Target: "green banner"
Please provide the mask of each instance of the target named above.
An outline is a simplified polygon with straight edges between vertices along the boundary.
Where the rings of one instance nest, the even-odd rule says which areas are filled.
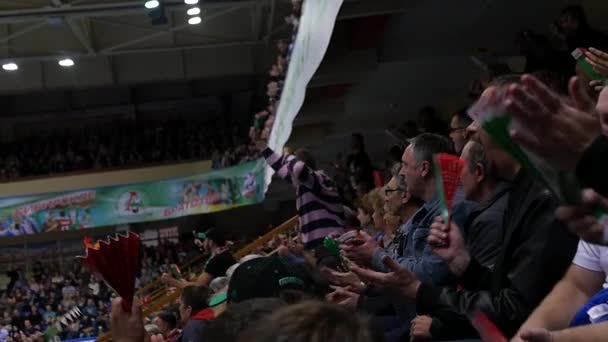
[[[259,160],[229,168],[185,177],[158,181],[80,190],[58,193],[51,193],[11,198],[0,198],[0,237],[25,235],[56,231],[83,229],[130,223],[153,221],[214,212],[261,202],[264,198],[263,184],[264,180],[264,160]]]

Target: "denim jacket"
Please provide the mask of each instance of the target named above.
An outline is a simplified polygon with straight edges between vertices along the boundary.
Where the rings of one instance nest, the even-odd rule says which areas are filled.
[[[381,249],[377,250],[373,256],[372,261],[372,267],[378,271],[387,272],[388,270],[382,261],[387,255],[396,259],[400,265],[414,273],[421,282],[436,285],[447,285],[455,283],[455,279],[449,270],[447,265],[437,256],[433,252],[427,242],[427,238],[430,231],[430,227],[436,216],[440,215],[440,200],[436,195],[432,200],[424,204],[410,219],[405,225],[401,226],[395,237],[397,255]],[[451,217],[453,222],[462,228],[469,213],[476,206],[471,202],[464,201],[454,206]]]

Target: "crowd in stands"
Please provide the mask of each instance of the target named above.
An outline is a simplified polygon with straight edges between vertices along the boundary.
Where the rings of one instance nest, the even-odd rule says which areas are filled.
[[[6,273],[10,281],[0,297],[0,341],[19,341],[36,340],[58,325],[65,315],[77,308],[83,315],[77,319],[68,321],[56,335],[62,340],[66,340],[92,336],[99,336],[110,329],[109,315],[113,291],[91,273],[78,258],[59,266],[58,262],[35,262],[30,273],[26,273],[21,269],[11,269]],[[138,286],[149,283],[158,278],[163,271],[169,269],[170,264],[181,264],[190,257],[179,244],[164,241],[159,246],[142,248],[139,272],[136,282]]]
[[[201,273],[195,279],[179,277],[166,266],[179,259],[180,251],[158,254],[163,248],[145,251],[140,284],[162,273],[161,282],[180,293],[178,300],[150,317],[143,317],[141,303],[135,300],[130,311],[122,309],[122,298],[113,298],[108,319],[109,291],[83,275],[77,266],[53,287],[53,276],[41,268],[32,280],[16,276],[3,298],[7,303],[5,317],[22,330],[32,332],[32,322],[43,322],[47,309],[38,306],[51,302],[48,313],[80,304],[98,314],[78,335],[87,333],[86,328],[110,327],[113,339],[121,342],[168,341],[278,342],[291,341],[491,341],[540,342],[603,341],[608,335],[608,190],[606,154],[608,150],[608,52],[604,35],[590,28],[580,7],[567,7],[555,23],[555,34],[562,44],[537,47],[556,59],[530,57],[526,74],[490,73],[481,83],[481,92],[471,92],[470,107],[452,114],[445,123],[431,106],[421,109],[418,122],[410,121],[390,133],[401,142],[391,150],[392,161],[380,173],[370,161],[362,135],[353,134],[352,149],[344,164],[337,163],[335,178],[316,168],[315,158],[309,150],[275,151],[267,147],[273,113],[259,115],[268,120],[249,131],[256,148],[248,152],[261,155],[277,176],[294,187],[299,222],[295,241],[287,235],[237,261],[221,227],[198,234],[194,242],[209,257]],[[450,207],[444,203],[445,194],[434,158],[439,154],[459,160],[458,187]],[[564,60],[554,67],[562,52],[582,45],[588,48],[583,57],[590,67]],[[32,299],[47,288],[62,292],[44,302]],[[231,153],[224,166],[246,159],[246,150]],[[104,298],[82,296],[81,289],[94,294],[97,287]],[[287,21],[297,29],[297,13]],[[300,12],[300,0],[293,0],[294,12]],[[601,76],[592,80],[589,69]],[[273,100],[280,100],[279,93],[272,91]]]
[[[608,335],[608,257],[606,217],[608,210],[607,164],[603,159],[608,150],[608,44],[602,45],[604,36],[589,27],[579,7],[567,7],[556,22],[556,33],[563,44],[556,54],[581,45],[588,48],[583,57],[592,69],[566,62],[555,70],[560,77],[547,77],[543,62],[530,67],[527,74],[491,74],[472,99],[470,108],[455,113],[444,124],[430,107],[422,109],[420,123],[409,122],[390,134],[404,137],[393,153],[401,155],[387,182],[376,176],[361,135],[353,135],[352,153],[334,178],[317,169],[312,154],[304,149],[287,154],[267,148],[268,131],[251,129],[258,150],[279,177],[295,187],[299,220],[297,240],[283,239],[275,252],[248,256],[237,262],[226,255],[226,245],[217,230],[198,243],[212,256],[201,276],[193,282],[179,281],[164,273],[164,283],[182,289],[180,300],[149,322],[135,303],[130,314],[121,309],[119,297],[113,304],[111,329],[115,339],[129,341],[171,341],[209,341],[448,341],[452,340],[536,342],[604,341]],[[459,156],[462,162],[457,193],[446,215],[434,159],[438,154]],[[517,124],[505,126],[505,116]],[[590,79],[591,69],[602,78]]]
[[[9,180],[21,177],[38,176],[78,171],[102,170],[106,169],[134,167],[159,164],[211,159],[217,160],[219,167],[229,166],[242,160],[242,147],[234,148],[241,145],[238,132],[215,126],[207,122],[196,122],[181,120],[172,120],[167,122],[158,123],[152,122],[135,122],[117,123],[107,126],[88,127],[75,131],[68,130],[51,134],[41,134],[2,145],[0,149],[0,180]]]

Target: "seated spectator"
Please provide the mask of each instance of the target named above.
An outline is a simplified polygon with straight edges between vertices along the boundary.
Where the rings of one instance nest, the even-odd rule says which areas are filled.
[[[182,332],[177,328],[177,320],[174,314],[169,312],[162,312],[157,315],[154,322],[160,330],[165,342],[177,342]]]
[[[363,135],[356,133],[352,135],[351,148],[351,154],[348,155],[346,163],[350,178],[350,182],[353,189],[360,189],[360,197],[371,190],[374,186],[373,171],[373,167],[370,159],[365,149],[365,145]]]
[[[459,111],[452,116],[450,123],[449,132],[450,130],[449,136],[452,141],[456,155],[461,155],[463,149],[465,145],[468,140],[468,135],[466,129],[470,125],[472,121],[468,115],[466,108]]]
[[[336,342],[340,341],[367,342],[377,342],[384,341],[381,335],[372,328],[368,320],[335,305],[319,302],[307,302],[287,307],[277,311],[273,314],[264,318],[257,324],[250,326],[237,341],[246,342],[281,342],[285,341]]]
[[[212,310],[208,307],[209,293],[206,287],[188,286],[183,289],[180,299],[179,313],[180,315],[182,330],[180,341],[189,342],[201,341],[204,336],[204,332],[207,322],[215,318]]]

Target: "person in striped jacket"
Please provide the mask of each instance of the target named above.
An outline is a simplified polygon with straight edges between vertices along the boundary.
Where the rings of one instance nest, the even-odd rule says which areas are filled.
[[[342,201],[335,182],[321,170],[316,170],[315,162],[310,152],[305,149],[297,150],[294,155],[279,155],[269,148],[263,142],[258,144],[267,163],[275,170],[277,175],[296,188],[296,205],[299,217],[299,224],[302,243],[307,250],[314,250],[321,246],[325,237],[332,235],[341,235],[344,231],[344,221],[345,215]]]

